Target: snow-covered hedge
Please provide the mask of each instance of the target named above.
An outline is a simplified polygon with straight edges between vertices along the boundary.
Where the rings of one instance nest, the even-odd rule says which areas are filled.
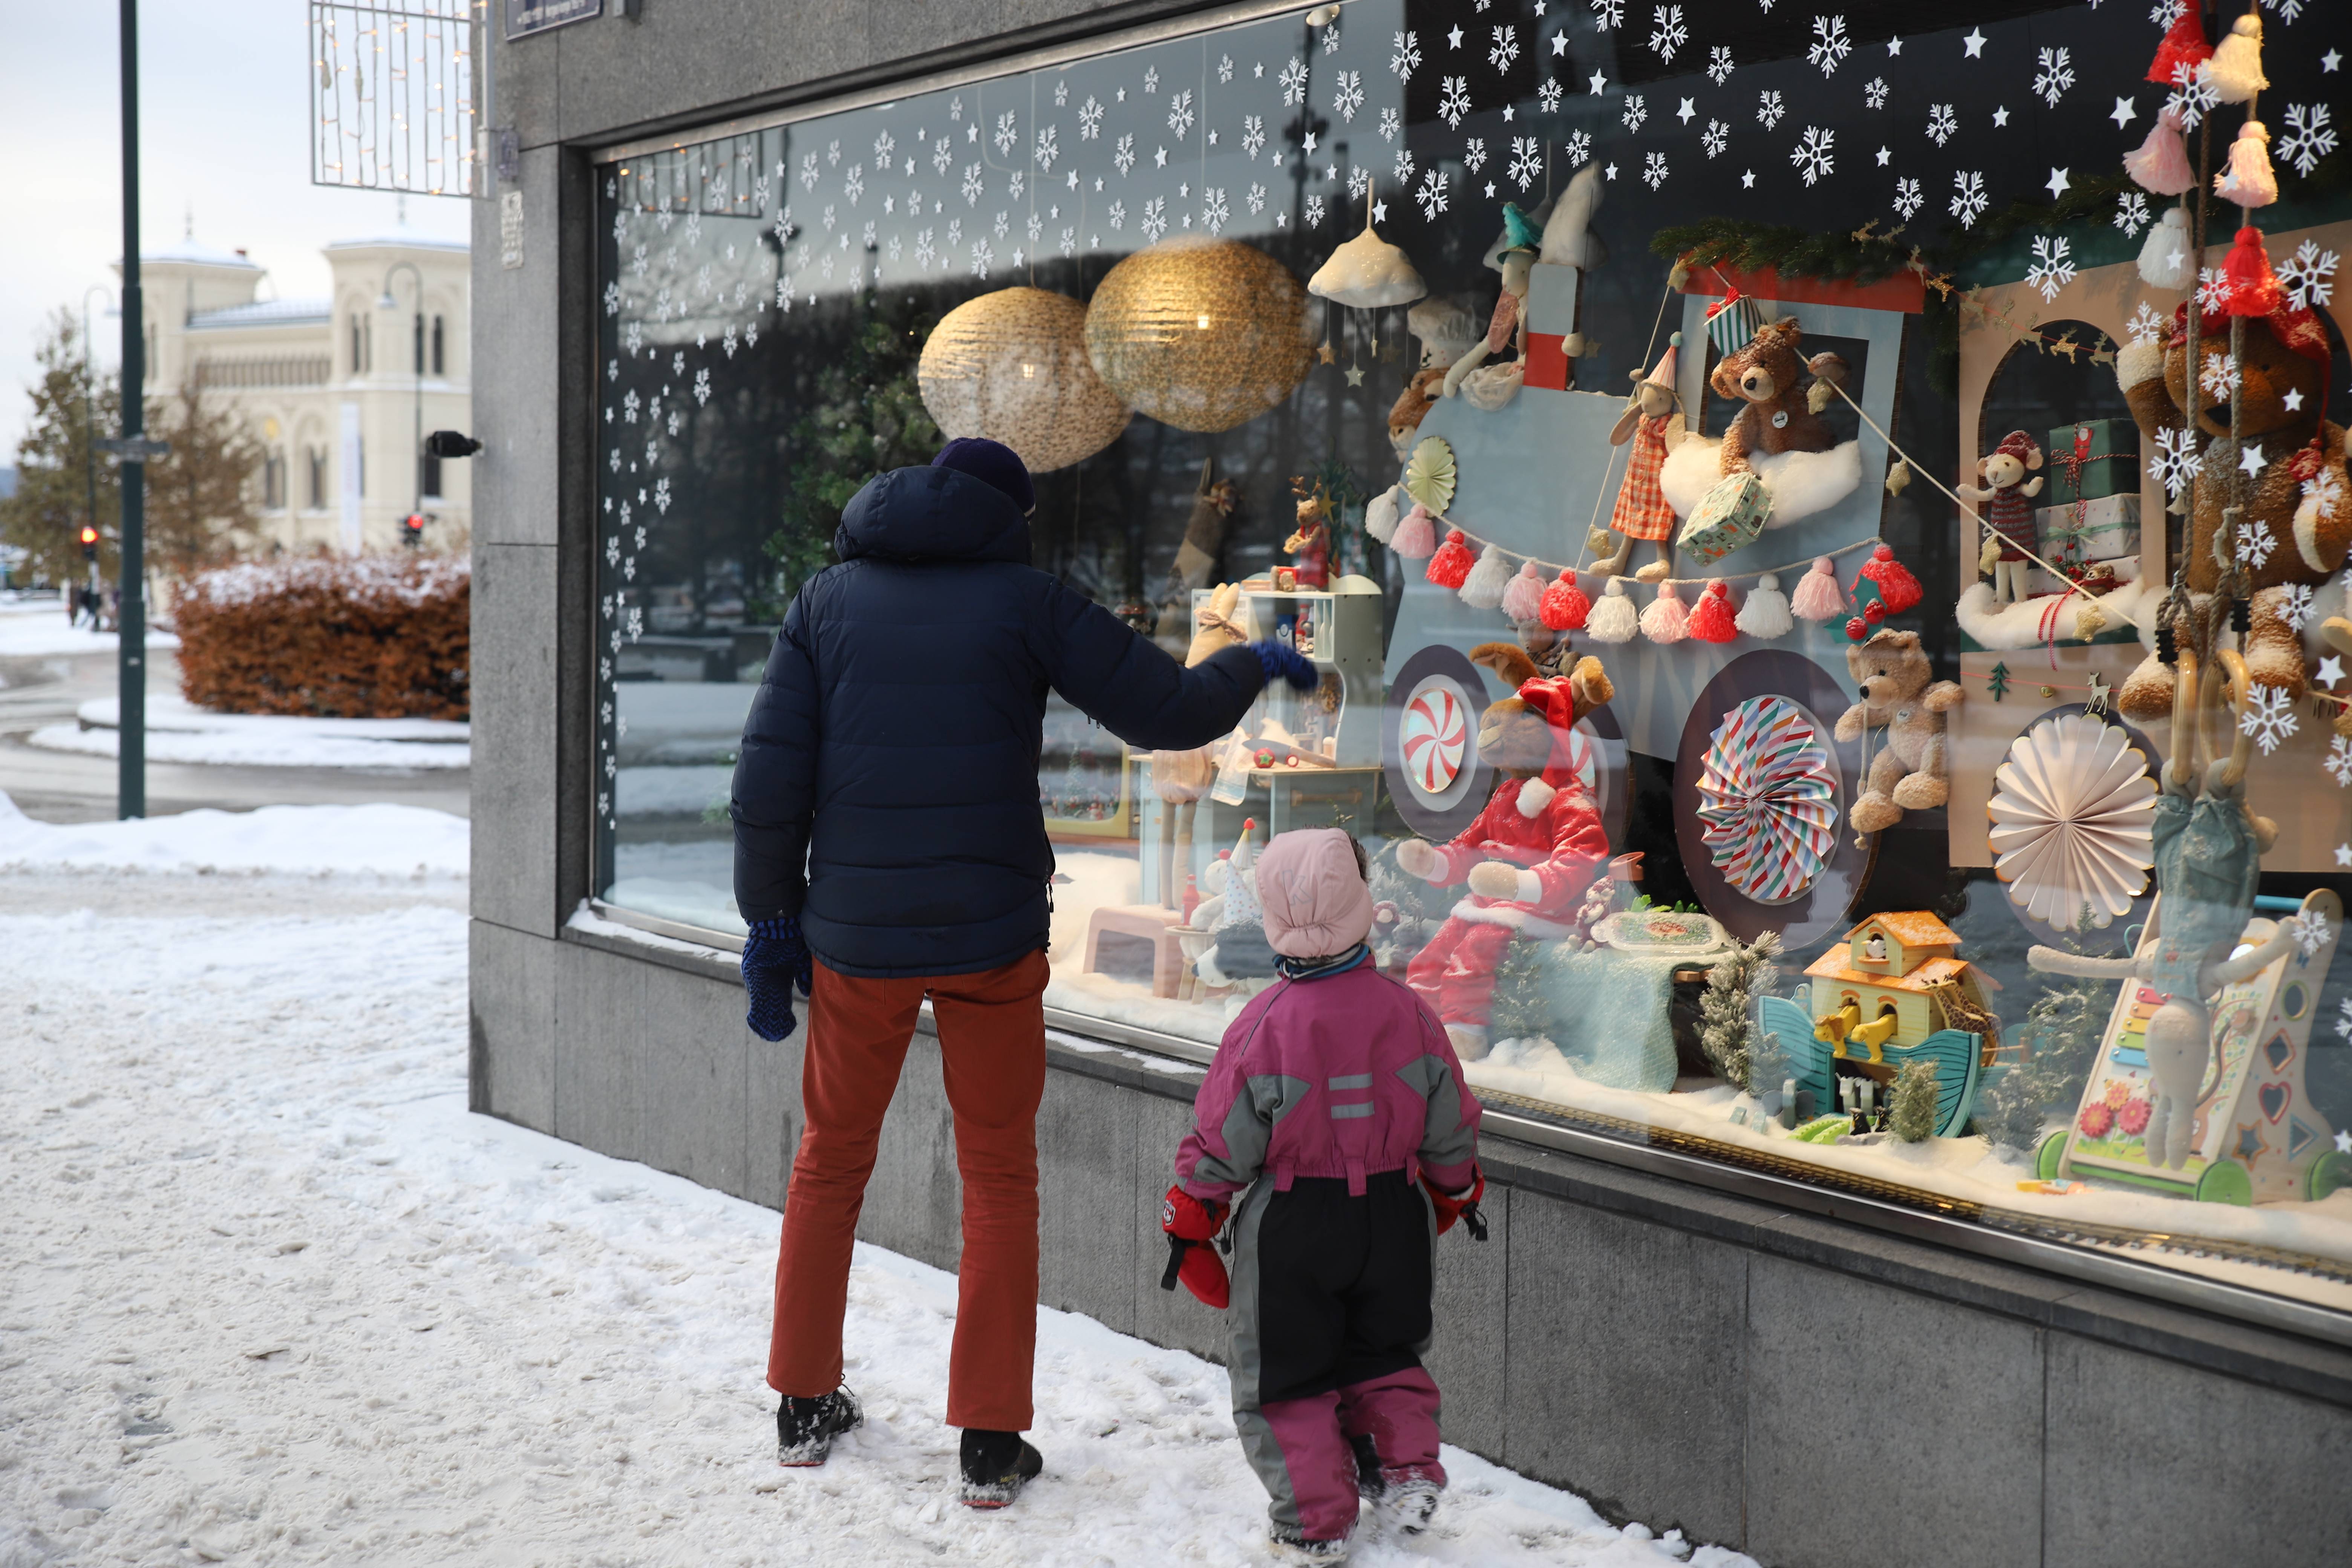
[[[464,720],[468,707],[469,561],[464,557],[419,557],[401,555],[248,563],[200,574],[179,587],[173,604],[184,696],[196,705],[219,711],[362,718],[417,717]]]

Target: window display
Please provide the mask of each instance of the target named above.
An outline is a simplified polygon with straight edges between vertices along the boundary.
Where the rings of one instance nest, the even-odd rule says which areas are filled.
[[[1356,0],[1143,42],[611,159],[598,167],[596,896],[612,918],[738,937],[727,807],[733,752],[782,607],[827,562],[843,506],[868,479],[970,435],[1013,446],[1034,476],[1032,559],[1182,660],[1271,637],[1314,661],[1319,685],[1270,689],[1234,732],[1194,752],[1137,752],[1051,694],[1037,796],[1056,851],[1049,1002],[1059,1024],[1199,1052],[1276,973],[1255,879],[1267,844],[1294,826],[1344,828],[1370,855],[1375,960],[1437,1014],[1482,1096],[1511,1114],[1631,1138],[2352,1312],[2352,959],[2336,958],[2352,847],[2352,483],[2334,392],[2352,383],[2336,283],[2352,205],[2332,107],[2352,30],[2325,7],[1927,7],[1895,24],[1699,3],[1645,30],[1625,6],[1492,0]]]

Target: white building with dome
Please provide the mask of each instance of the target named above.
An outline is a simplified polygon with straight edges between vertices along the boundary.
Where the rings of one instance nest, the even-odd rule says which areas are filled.
[[[469,428],[469,254],[465,243],[432,238],[403,229],[383,237],[341,240],[322,248],[333,280],[329,298],[265,298],[268,272],[240,250],[221,251],[188,239],[142,258],[146,323],[146,385],[151,397],[169,399],[193,371],[201,376],[210,399],[234,406],[267,455],[253,486],[258,510],[254,537],[238,542],[250,551],[355,553],[399,547],[402,520],[415,509],[426,517],[423,543],[430,551],[463,551],[471,540],[468,465],[421,458],[415,432]]]

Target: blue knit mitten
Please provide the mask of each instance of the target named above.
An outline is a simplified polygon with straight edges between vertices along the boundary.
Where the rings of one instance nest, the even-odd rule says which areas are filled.
[[[1270,686],[1277,679],[1286,679],[1293,688],[1302,690],[1311,689],[1318,684],[1319,677],[1311,661],[1297,653],[1294,648],[1276,640],[1264,639],[1247,645],[1259,659],[1266,685]]]
[[[797,1023],[792,1005],[792,991],[795,982],[804,996],[813,985],[813,963],[795,918],[777,917],[751,922],[741,956],[741,966],[749,1004],[746,1024],[763,1039],[779,1042],[793,1034]]]

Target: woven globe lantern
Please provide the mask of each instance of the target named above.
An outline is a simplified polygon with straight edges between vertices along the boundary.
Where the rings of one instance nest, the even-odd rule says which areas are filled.
[[[918,379],[923,404],[946,437],[983,437],[1011,447],[1033,473],[1062,468],[1089,458],[1117,439],[1130,419],[1130,410],[1097,376],[1088,358],[1085,332],[1087,308],[1067,295],[1018,286],[982,295],[949,311],[929,337],[919,362]]]
[[[1175,428],[1205,434],[1228,430],[1284,403],[1315,363],[1314,336],[1305,289],[1285,267],[1260,250],[1237,241],[1189,237],[1161,242],[1123,259],[1104,278],[1087,313],[1086,342],[1093,365],[1104,383],[1133,408]]]

